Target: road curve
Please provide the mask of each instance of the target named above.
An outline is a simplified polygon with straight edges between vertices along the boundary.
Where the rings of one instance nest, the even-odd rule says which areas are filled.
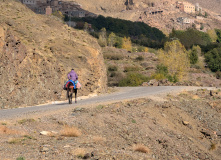
[[[85,105],[90,105],[98,103],[103,103],[117,101],[123,101],[121,100],[140,98],[151,96],[173,92],[178,92],[184,90],[195,90],[203,87],[197,87],[177,86],[158,86],[156,87],[125,87],[119,88],[119,91],[110,94],[106,94],[86,99],[82,100],[79,100],[77,104],[74,104],[70,105],[66,103],[61,103],[46,105],[35,106],[22,108],[6,109],[0,110],[0,121],[16,119],[34,115],[40,115],[48,112],[61,110],[64,109],[69,109]]]

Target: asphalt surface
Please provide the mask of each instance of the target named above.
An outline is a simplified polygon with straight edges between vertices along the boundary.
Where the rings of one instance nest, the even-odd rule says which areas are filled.
[[[156,96],[159,94],[165,94],[176,91],[188,90],[192,90],[200,88],[198,87],[193,87],[173,86],[158,86],[156,87],[126,87],[118,88],[119,91],[110,94],[106,94],[86,99],[82,100],[78,100],[78,104],[68,104],[68,102],[63,103],[65,102],[59,103],[46,105],[34,106],[22,108],[6,109],[0,110],[0,119],[1,121],[26,117],[30,117],[31,116],[44,114],[48,112],[48,113],[53,111],[54,112],[65,109],[69,109],[86,105],[90,105],[99,103],[103,103],[119,101],[130,99],[133,99],[146,97],[151,96]]]

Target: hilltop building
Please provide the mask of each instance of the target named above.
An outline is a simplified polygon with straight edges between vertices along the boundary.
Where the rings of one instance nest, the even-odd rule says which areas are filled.
[[[195,13],[195,6],[193,4],[185,2],[181,2],[177,1],[176,4],[176,9],[177,7],[180,11],[188,13]]]
[[[178,19],[177,17],[177,22],[181,23],[182,24],[190,24],[194,23],[194,19],[192,19],[185,17],[179,17]]]
[[[21,2],[27,6],[36,13],[41,14],[45,14],[50,15],[54,12],[59,11],[64,14],[68,14],[69,16],[76,17],[88,17],[86,16],[96,17],[96,15],[92,13],[82,9],[80,4],[77,3],[72,1],[53,0],[52,0],[20,0]]]

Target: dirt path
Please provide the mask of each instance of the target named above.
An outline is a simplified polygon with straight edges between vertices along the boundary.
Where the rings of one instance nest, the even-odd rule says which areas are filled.
[[[70,105],[66,102],[62,102],[54,104],[42,105],[23,108],[16,108],[12,109],[0,110],[0,120],[11,120],[15,119],[32,117],[36,115],[47,115],[55,113],[61,111],[75,108],[75,107],[91,105],[92,104],[97,105],[95,104],[106,103],[117,102],[119,101],[146,97],[151,98],[155,100],[161,100],[164,95],[180,92],[184,90],[188,91],[202,88],[204,87],[197,87],[177,86],[160,86],[156,87],[124,87],[115,89],[117,90],[117,91],[110,94],[106,94],[94,97],[81,100],[78,101],[78,104],[74,104]],[[207,86],[207,89],[215,89],[211,87],[208,88]]]

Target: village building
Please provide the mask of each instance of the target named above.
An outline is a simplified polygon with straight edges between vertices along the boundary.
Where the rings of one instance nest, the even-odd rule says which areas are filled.
[[[178,19],[177,17],[177,22],[181,23],[182,24],[190,24],[194,23],[194,19],[192,19],[185,17],[179,17]]]
[[[185,2],[181,2],[177,1],[176,4],[176,9],[177,7],[180,11],[188,13],[195,13],[195,6],[190,3]]]
[[[36,13],[41,14],[51,15],[54,12],[59,11],[64,14],[66,14],[73,17],[84,17],[89,16],[94,17],[98,16],[94,14],[89,12],[82,9],[80,4],[77,3],[72,1],[71,1],[53,0],[20,0],[20,1]]]

